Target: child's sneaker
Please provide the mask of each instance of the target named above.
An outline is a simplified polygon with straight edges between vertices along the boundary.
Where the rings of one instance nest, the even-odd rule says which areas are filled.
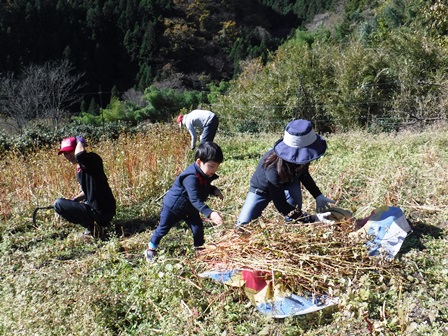
[[[145,255],[146,261],[150,263],[154,261],[153,259],[157,256],[157,251],[154,249],[147,248],[145,251]]]
[[[94,239],[93,230],[86,228],[83,233],[79,234],[79,237],[84,238],[82,239],[90,240]]]
[[[208,245],[204,245],[196,247],[196,246],[194,247],[196,254],[197,257],[201,256],[208,253],[209,252],[217,249],[216,245],[210,245],[206,244]]]
[[[88,236],[93,238],[93,234],[91,230],[89,229],[85,229],[82,235],[84,236]]]

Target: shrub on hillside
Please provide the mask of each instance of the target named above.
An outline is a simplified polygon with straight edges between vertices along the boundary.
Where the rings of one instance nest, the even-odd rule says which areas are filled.
[[[324,126],[334,130],[360,128],[368,128],[370,124],[379,118],[393,119],[403,123],[415,116],[421,119],[446,117],[444,100],[447,85],[442,73],[448,65],[446,51],[421,32],[401,29],[386,40],[377,40],[374,45],[367,45],[360,40],[354,37],[344,45],[328,43],[326,36],[317,34],[313,40],[308,34],[298,33],[280,48],[266,66],[255,60],[246,63],[243,71],[226,94],[219,97],[213,107],[223,116],[223,126],[235,130],[246,130],[248,121],[255,120],[259,131],[273,130],[294,118],[302,118],[312,120],[320,130]]]
[[[22,134],[14,136],[8,136],[4,133],[0,133],[0,149],[4,152],[11,150],[15,150],[21,153],[25,154],[30,151],[45,147],[52,147],[58,144],[64,137],[81,135],[88,139],[89,142],[96,142],[102,139],[117,139],[121,133],[133,133],[134,131],[130,124],[122,121],[116,122],[109,122],[99,126],[90,124],[76,123],[69,124],[57,130],[53,130],[52,128],[39,125],[29,128]]]

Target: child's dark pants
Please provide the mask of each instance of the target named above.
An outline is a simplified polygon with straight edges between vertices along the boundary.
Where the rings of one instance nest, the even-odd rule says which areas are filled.
[[[191,230],[193,235],[194,245],[196,247],[202,246],[205,242],[204,237],[204,232],[203,223],[199,213],[200,212],[192,214],[190,213],[177,212],[172,210],[167,206],[163,205],[160,217],[160,221],[158,226],[154,232],[151,238],[149,246],[153,248],[157,248],[162,238],[168,233],[171,228],[181,220],[185,220],[185,221]]]

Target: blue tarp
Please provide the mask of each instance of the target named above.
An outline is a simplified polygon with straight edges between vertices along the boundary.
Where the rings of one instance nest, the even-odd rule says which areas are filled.
[[[270,273],[250,270],[226,270],[222,271],[211,271],[200,274],[199,276],[213,279],[221,283],[238,287],[243,287],[246,294],[254,306],[263,314],[277,318],[282,318],[314,312],[338,303],[338,298],[331,298],[326,295],[315,296],[311,295],[305,297],[292,294],[284,288],[281,284],[277,285],[269,279]]]

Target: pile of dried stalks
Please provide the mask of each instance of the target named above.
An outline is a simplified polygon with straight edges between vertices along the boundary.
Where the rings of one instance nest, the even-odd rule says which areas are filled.
[[[325,292],[331,292],[338,287],[339,279],[343,278],[353,280],[367,272],[377,275],[386,276],[391,276],[395,265],[394,261],[386,261],[376,257],[369,257],[365,242],[349,238],[348,234],[354,231],[355,225],[354,220],[345,220],[332,224],[314,223],[310,224],[275,222],[268,223],[258,220],[244,227],[244,231],[228,230],[217,233],[213,245],[202,253],[199,258],[206,263],[208,268],[215,270],[246,269],[264,271],[269,274],[271,279],[279,280],[296,292],[310,291],[314,293]]]

